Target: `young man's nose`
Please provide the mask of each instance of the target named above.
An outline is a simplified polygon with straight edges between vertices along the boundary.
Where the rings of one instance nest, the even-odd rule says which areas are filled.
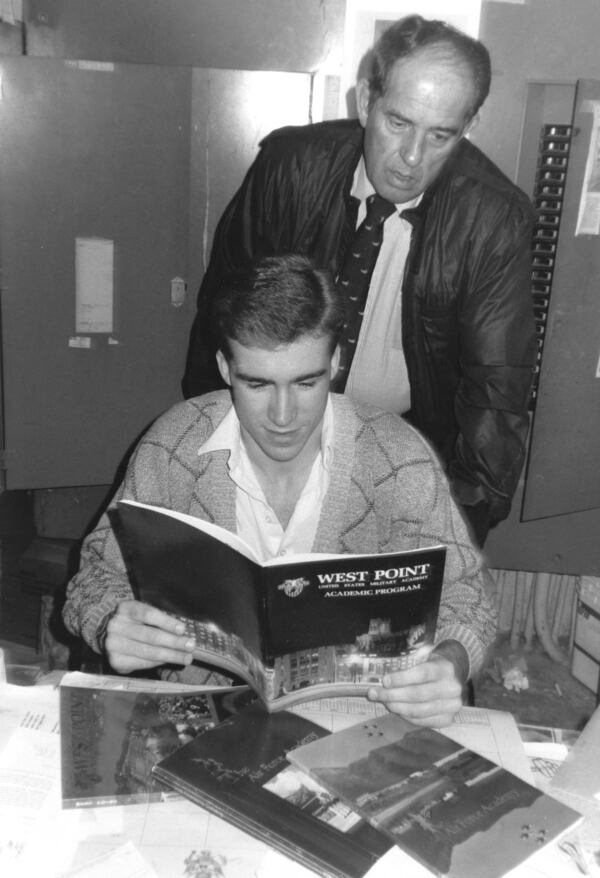
[[[293,421],[296,411],[294,396],[293,390],[287,388],[275,388],[271,402],[269,415],[273,423],[280,427],[285,427]]]

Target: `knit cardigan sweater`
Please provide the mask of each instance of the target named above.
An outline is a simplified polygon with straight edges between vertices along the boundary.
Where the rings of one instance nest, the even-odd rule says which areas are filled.
[[[452,638],[462,643],[469,657],[471,675],[481,667],[485,652],[497,633],[492,581],[470,539],[460,512],[451,498],[448,483],[434,452],[420,434],[398,416],[355,404],[343,395],[332,394],[334,421],[334,451],[328,491],[324,499],[313,547],[314,552],[341,553],[390,552],[441,543],[447,545],[447,559],[435,642]],[[63,614],[66,627],[99,652],[97,632],[104,619],[122,600],[134,598],[120,550],[111,522],[111,512],[120,498],[132,499],[184,512],[215,523],[236,532],[236,486],[228,474],[228,451],[198,452],[232,405],[228,391],[218,391],[174,405],[151,426],[132,455],[123,483],[93,532],[84,540],[79,571],[69,583]]]

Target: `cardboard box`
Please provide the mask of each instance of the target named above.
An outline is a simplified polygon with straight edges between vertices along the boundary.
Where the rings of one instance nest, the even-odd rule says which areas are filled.
[[[571,672],[574,677],[596,693],[600,693],[600,578],[592,577],[581,577],[578,587],[574,640],[571,661]]]

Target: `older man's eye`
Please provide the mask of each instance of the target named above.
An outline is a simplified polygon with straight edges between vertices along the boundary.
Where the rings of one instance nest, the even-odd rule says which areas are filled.
[[[446,132],[432,132],[430,135],[430,139],[437,145],[443,145],[449,142],[452,136]]]

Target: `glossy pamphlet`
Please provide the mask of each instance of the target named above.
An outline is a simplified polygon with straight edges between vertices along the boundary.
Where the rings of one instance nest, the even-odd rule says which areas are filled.
[[[290,749],[328,734],[324,729],[308,720],[288,711],[270,713],[257,701],[239,713],[197,738],[155,765],[154,775],[179,793],[320,874],[340,878],[361,878],[392,845],[387,837],[376,830],[319,785],[290,765],[285,756]]]
[[[254,688],[269,710],[283,709],[294,703],[332,695],[365,695],[369,687],[380,682],[384,673],[409,667],[426,658],[432,650],[443,579],[446,547],[436,546],[386,554],[336,555],[311,554],[279,557],[261,564],[248,546],[234,533],[194,517],[166,509],[121,500],[116,530],[137,598],[182,618],[196,642],[194,658],[238,676]]]
[[[225,689],[169,692],[165,684],[154,686],[150,680],[146,690],[141,680],[135,688],[60,686],[61,766],[62,800],[63,808],[82,808],[158,801],[173,793],[152,775],[152,766],[161,759],[255,699],[254,693],[247,687]]]
[[[581,820],[580,814],[480,755],[458,744],[437,730],[417,727],[397,715],[389,714],[354,726],[298,748],[287,754],[290,761],[325,787],[435,874],[455,878],[500,878]]]

